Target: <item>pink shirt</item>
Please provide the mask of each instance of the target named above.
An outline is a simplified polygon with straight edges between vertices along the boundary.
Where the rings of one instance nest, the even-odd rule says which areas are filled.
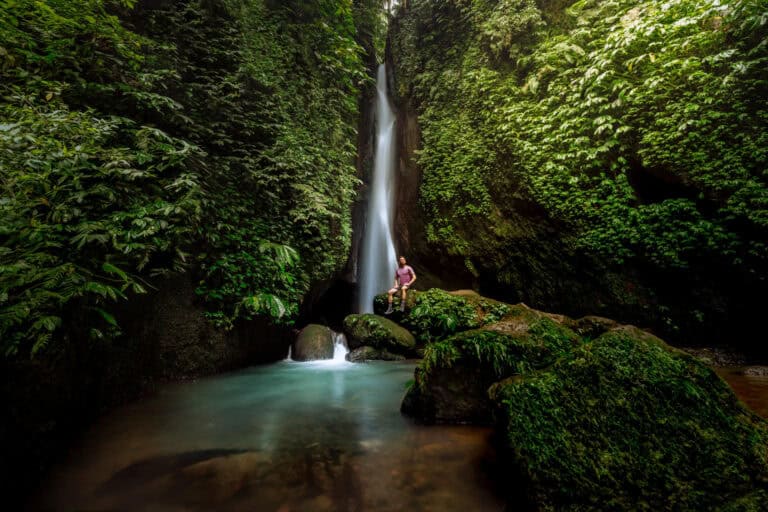
[[[400,286],[410,283],[410,282],[415,274],[413,270],[410,266],[406,265],[405,266],[397,268],[396,273],[396,278]]]

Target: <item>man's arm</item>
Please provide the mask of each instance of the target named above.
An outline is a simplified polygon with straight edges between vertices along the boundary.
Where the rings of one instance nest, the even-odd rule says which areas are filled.
[[[408,286],[412,285],[415,281],[417,277],[414,270],[410,267],[409,267],[411,275],[411,279],[409,283],[408,282]]]

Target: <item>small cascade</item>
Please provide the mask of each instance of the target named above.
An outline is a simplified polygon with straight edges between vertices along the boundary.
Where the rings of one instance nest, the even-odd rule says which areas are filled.
[[[288,350],[288,352],[286,358],[283,360],[288,361],[292,361],[292,345],[289,345]]]
[[[346,355],[349,351],[347,342],[346,337],[343,333],[338,333],[334,332],[334,350],[333,361],[338,362],[342,362],[346,361]]]
[[[359,293],[358,312],[363,313],[373,313],[373,299],[376,294],[386,291],[392,285],[394,272],[397,264],[392,232],[394,204],[394,172],[395,154],[394,133],[395,117],[388,98],[387,89],[386,69],[383,64],[378,67],[377,78],[376,121],[377,131],[374,167],[370,185],[369,202],[358,273]]]

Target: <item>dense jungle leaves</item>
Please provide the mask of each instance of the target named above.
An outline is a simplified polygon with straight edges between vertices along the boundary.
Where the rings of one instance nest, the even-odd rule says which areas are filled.
[[[130,293],[142,293],[161,275],[181,270],[199,276],[198,292],[216,321],[227,327],[238,318],[259,314],[290,323],[311,280],[328,277],[345,263],[350,239],[350,207],[357,181],[353,164],[359,88],[369,82],[356,38],[359,27],[381,36],[381,17],[373,2],[330,1],[284,2],[237,0],[196,0],[154,3],[92,0],[1,0],[0,5],[0,175],[0,337],[5,354],[37,352],[85,310],[93,313],[84,321],[92,338],[111,336],[120,332],[110,304]]]
[[[755,269],[764,263],[767,196],[765,168],[768,161],[768,112],[765,101],[768,88],[768,21],[762,1],[581,1],[572,3],[565,12],[541,11],[531,0],[412,2],[410,10],[401,13],[398,55],[402,59],[399,94],[412,94],[421,106],[424,147],[419,158],[425,175],[422,191],[430,238],[470,255],[470,242],[459,233],[462,219],[492,215],[492,204],[506,193],[531,195],[555,217],[579,226],[582,245],[618,260],[636,257],[649,259],[662,266],[687,266],[704,252]],[[445,52],[447,34],[456,41]],[[422,50],[415,47],[419,37],[427,43]]]
[[[401,9],[391,36],[397,69],[397,95],[418,108],[423,143],[418,158],[424,176],[420,194],[429,242],[449,252],[466,258],[471,269],[489,242],[482,234],[490,226],[496,238],[503,238],[514,201],[539,205],[563,233],[572,233],[576,249],[597,257],[609,265],[630,264],[650,272],[729,273],[741,280],[766,282],[768,126],[768,20],[765,3],[757,0],[713,0],[536,2],[532,0],[453,0],[448,2],[416,1]]]

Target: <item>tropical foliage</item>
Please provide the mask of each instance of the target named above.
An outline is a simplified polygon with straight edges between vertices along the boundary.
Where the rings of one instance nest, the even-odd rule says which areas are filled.
[[[134,7],[134,1],[3,0],[0,4],[0,288],[0,337],[5,354],[37,352],[85,310],[91,337],[98,338],[119,333],[111,304],[131,293],[141,293],[168,272],[185,271],[199,276],[198,292],[215,320],[225,326],[244,316],[263,313],[277,321],[290,321],[312,279],[326,278],[344,264],[350,239],[350,207],[357,181],[353,163],[359,89],[369,82],[357,39],[358,26],[380,32],[380,19],[372,20],[374,2],[329,1],[281,2],[234,0],[192,0]]]
[[[694,272],[698,276],[721,272],[740,280],[765,283],[768,231],[766,173],[768,158],[768,45],[768,20],[764,3],[757,0],[712,0],[535,2],[531,0],[455,0],[447,2],[414,1],[399,12],[392,38],[397,68],[397,95],[417,106],[422,136],[419,163],[424,175],[420,193],[428,240],[436,247],[466,258],[469,268],[475,268],[489,245],[501,243],[513,229],[514,205],[535,203],[562,232],[573,234],[572,246],[611,265],[629,264],[658,272]]]

